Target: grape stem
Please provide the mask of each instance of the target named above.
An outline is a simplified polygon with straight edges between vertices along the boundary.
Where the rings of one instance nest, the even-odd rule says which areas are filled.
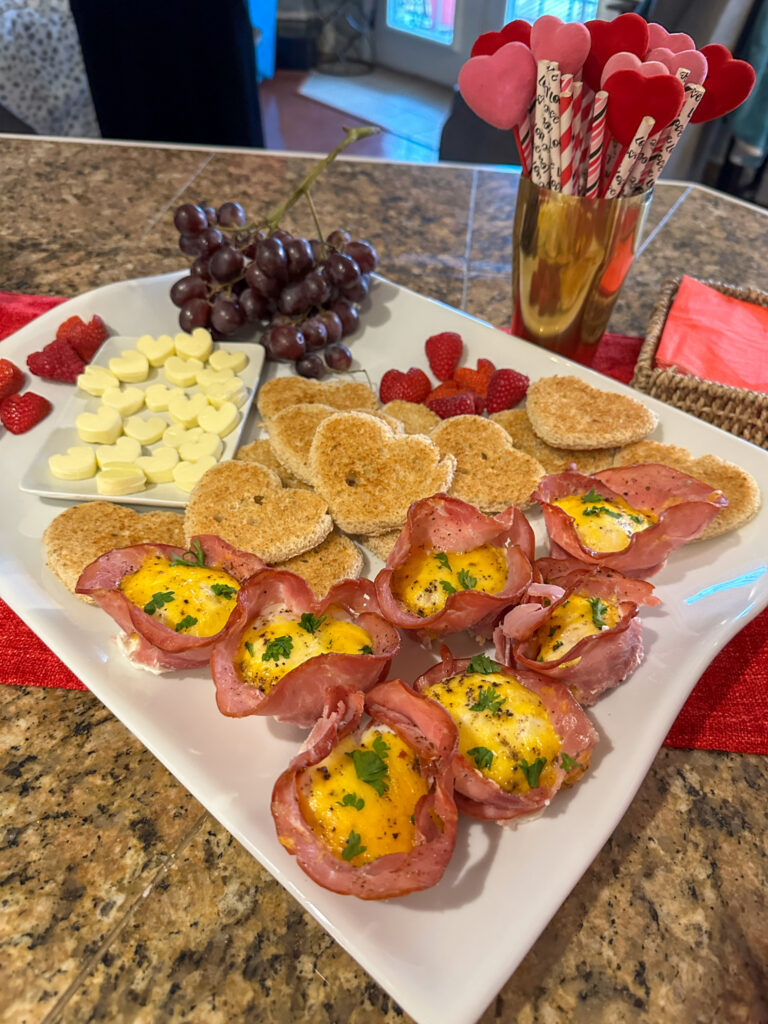
[[[316,208],[309,189],[306,193],[306,198],[309,205],[315,228],[318,239],[319,239],[323,258],[327,258],[327,246],[324,240],[324,236],[319,221]]]

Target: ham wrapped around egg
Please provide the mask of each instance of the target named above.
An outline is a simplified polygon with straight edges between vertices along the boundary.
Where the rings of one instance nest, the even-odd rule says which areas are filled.
[[[213,646],[223,631],[235,606],[238,591],[242,582],[265,565],[256,555],[237,550],[220,538],[211,535],[193,537],[189,550],[163,544],[145,544],[111,550],[97,559],[81,573],[76,590],[93,598],[118,624],[124,632],[118,639],[128,657],[136,664],[152,671],[199,667],[208,664]]]
[[[718,512],[729,504],[724,495],[707,484],[667,466],[656,464],[641,464],[603,470],[589,477],[573,470],[545,477],[532,496],[542,507],[553,555],[567,554],[584,562],[616,569],[626,576],[644,578],[662,570],[670,553],[689,541],[696,539]]]
[[[375,686],[366,696],[335,689],[328,692],[324,712],[304,746],[275,784],[272,796],[272,812],[280,843],[296,858],[300,867],[318,884],[334,892],[370,900],[401,896],[435,885],[443,875],[454,849],[458,816],[453,797],[452,761],[457,741],[456,730],[449,716],[440,707],[415,693],[400,680],[392,680]],[[368,717],[361,723],[363,704]]]
[[[266,715],[310,729],[322,714],[327,690],[334,688],[367,691],[385,676],[401,642],[397,630],[380,615],[372,582],[366,579],[342,579],[321,599],[317,599],[304,579],[289,571],[265,569],[253,575],[241,589],[225,634],[218,640],[210,660],[219,711],[228,716]]]
[[[531,581],[534,546],[533,532],[523,513],[513,506],[494,516],[486,515],[467,503],[443,494],[438,494],[413,504],[409,510],[407,523],[375,581],[376,592],[383,615],[398,627],[417,631],[425,640],[470,628],[479,634],[490,636],[492,627],[504,609],[518,601]]]
[[[525,602],[508,611],[494,633],[497,657],[503,662],[561,682],[567,686],[581,705],[592,705],[604,691],[617,685],[630,674],[643,658],[642,630],[637,614],[639,604],[654,605],[661,603],[653,594],[653,585],[643,580],[628,579],[614,570],[588,566],[572,558],[543,558],[534,563],[542,582],[530,586]]]
[[[476,819],[505,822],[543,810],[562,786],[576,782],[587,768],[598,734],[566,686],[532,671],[500,666],[483,654],[469,659],[454,659],[447,648],[442,649],[443,660],[416,680],[415,689],[447,710],[458,728],[459,740],[454,762],[456,804],[460,811]]]

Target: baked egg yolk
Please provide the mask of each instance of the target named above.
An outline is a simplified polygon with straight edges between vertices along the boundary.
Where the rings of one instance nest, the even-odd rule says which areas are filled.
[[[414,818],[417,803],[428,791],[428,784],[421,774],[416,752],[396,734],[381,727],[369,726],[361,735],[345,737],[324,760],[299,774],[297,784],[300,804],[305,820],[335,855],[355,865],[363,865],[387,854],[411,851],[416,841]]]
[[[431,685],[424,690],[425,695],[439,702],[453,718],[459,733],[459,753],[484,776],[496,783],[505,792],[523,794],[536,787],[552,785],[556,778],[555,768],[559,763],[561,740],[553,727],[544,704],[537,695],[522,685],[513,675],[499,672],[483,673],[467,672]]]
[[[327,653],[358,654],[373,654],[372,638],[366,630],[354,623],[327,616],[318,617],[306,612],[299,620],[280,617],[261,625],[255,624],[248,628],[242,637],[236,658],[244,682],[266,693],[286,674],[311,658]]]
[[[396,599],[418,617],[431,616],[442,610],[451,594],[463,590],[475,590],[492,594],[502,591],[507,581],[507,567],[505,549],[490,545],[485,545],[464,553],[435,551],[419,548],[414,551],[405,563],[394,571],[391,580],[391,590]]]
[[[548,620],[535,634],[540,646],[536,661],[545,662],[559,660],[584,637],[595,635],[616,625],[621,617],[616,601],[605,601],[598,597],[591,597],[579,594],[572,594],[567,600],[555,608]]]
[[[561,508],[572,518],[576,532],[584,546],[596,552],[612,552],[624,550],[629,544],[633,535],[647,529],[658,521],[658,517],[653,513],[636,509],[620,497],[607,499],[593,489],[585,495],[571,495],[555,500],[551,503]]]
[[[152,555],[134,572],[125,576],[120,582],[119,588],[129,601],[154,617],[164,625],[186,635],[201,637],[213,636],[224,628],[233,610],[240,585],[236,579],[220,569],[179,560],[175,564],[161,555]]]

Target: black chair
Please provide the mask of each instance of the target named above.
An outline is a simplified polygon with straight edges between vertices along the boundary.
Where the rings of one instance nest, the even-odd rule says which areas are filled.
[[[439,159],[444,161],[476,163],[518,165],[521,163],[513,133],[497,129],[485,122],[469,108],[457,88],[455,88],[451,111],[443,127],[439,147]]]

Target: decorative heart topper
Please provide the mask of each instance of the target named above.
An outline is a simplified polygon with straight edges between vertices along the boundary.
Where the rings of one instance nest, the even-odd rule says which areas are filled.
[[[708,74],[703,84],[705,89],[704,96],[693,114],[692,123],[702,123],[707,122],[730,112],[740,105],[750,95],[756,80],[755,70],[748,62],[734,59],[727,47],[721,44],[709,44],[701,49],[708,63]]]
[[[661,74],[669,74],[668,68],[663,62],[656,60],[643,61],[634,54],[627,52],[620,52],[610,57],[606,63],[601,76],[601,88],[612,74],[620,70],[633,70],[646,77],[651,77]]]
[[[526,114],[536,89],[536,62],[529,48],[522,42],[505,43],[495,54],[472,57],[462,66],[458,76],[458,82],[460,93],[472,111],[483,120],[500,130],[508,130],[518,125]]]
[[[607,107],[607,128],[625,147],[631,143],[643,118],[649,116],[654,118],[653,134],[657,133],[671,123],[681,110],[685,96],[684,84],[677,78],[668,74],[647,78],[633,70],[621,70],[614,73],[602,86],[609,96]]]
[[[521,42],[530,47],[531,31],[531,25],[526,21],[518,19],[507,24],[498,32],[488,32],[480,35],[473,45],[470,56],[491,55],[508,42]]]
[[[583,78],[593,91],[599,91],[602,71],[607,60],[617,52],[631,52],[642,59],[648,49],[648,23],[639,15],[631,12],[623,14],[611,21],[599,19],[585,22],[591,38],[591,48],[583,67]]]
[[[591,38],[586,26],[578,22],[564,23],[558,17],[551,15],[543,15],[534,22],[531,32],[530,49],[536,61],[543,60],[555,61],[559,64],[561,74],[575,74],[581,71],[590,49]]]
[[[707,76],[708,68],[708,63],[704,54],[697,50],[684,50],[676,52],[664,47],[657,47],[648,51],[645,58],[645,62],[662,62],[671,74],[676,74],[681,69],[687,69],[689,73],[687,84],[702,84]]]
[[[696,49],[696,45],[692,37],[684,33],[669,33],[660,23],[648,23],[648,48],[653,49],[661,47],[677,52]]]

